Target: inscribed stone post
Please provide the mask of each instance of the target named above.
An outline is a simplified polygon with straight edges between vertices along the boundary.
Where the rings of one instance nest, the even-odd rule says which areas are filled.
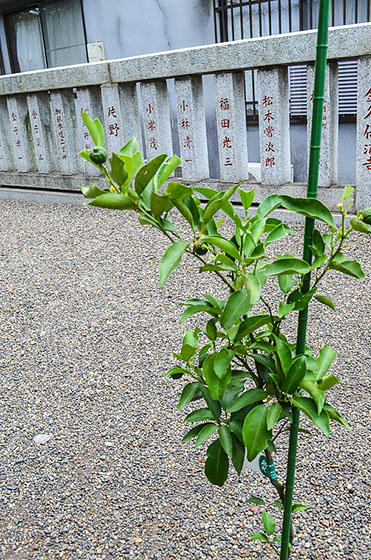
[[[356,170],[356,209],[363,209],[371,206],[371,78],[371,56],[365,56],[358,59],[358,77],[357,110],[357,137]]]
[[[128,83],[126,84],[120,84],[119,88],[121,103],[122,121],[124,140],[123,145],[127,143],[133,136],[137,139],[138,149],[141,153],[143,150],[142,137],[138,99],[136,83]]]
[[[56,153],[55,142],[52,134],[50,134],[51,126],[50,102],[48,93],[40,92],[41,93],[27,95],[27,101],[33,144],[38,172],[43,173],[52,172],[56,170],[55,153]]]
[[[77,120],[78,142],[78,147],[77,151],[79,152],[85,149],[89,150],[94,147],[94,143],[86,126],[81,116],[82,111],[88,113],[92,119],[98,118],[102,120],[102,110],[100,90],[96,87],[91,87],[89,88],[78,88],[77,91],[76,108]],[[101,175],[101,171],[83,158],[79,157],[78,160],[78,164],[81,171],[90,175]]]
[[[217,123],[218,147],[220,166],[220,174],[221,180],[231,182],[243,180],[248,178],[248,155],[247,146],[246,113],[244,79],[244,72],[237,72],[231,73],[216,74],[215,79],[216,119]]]
[[[259,129],[261,170],[262,184],[269,185],[279,185],[291,181],[290,148],[289,119],[288,76],[286,67],[277,69],[257,70],[257,88],[259,107]]]
[[[141,92],[143,108],[143,118],[145,142],[145,146],[148,160],[164,153],[171,155],[173,151],[172,144],[169,103],[167,88],[165,80],[157,80],[154,82],[147,82],[141,83]]]
[[[206,129],[205,111],[203,98],[202,81],[201,77],[194,78],[183,78],[175,80],[176,109],[178,128],[180,151],[180,156],[182,160],[182,175],[183,179],[188,180],[198,181],[209,177],[209,170]]]
[[[35,170],[34,155],[32,149],[32,141],[29,132],[29,118],[26,98],[20,95],[18,96],[12,96],[7,98],[7,102],[10,125],[10,129],[9,133],[11,138],[11,142],[16,170],[20,172],[25,172]]]
[[[104,84],[101,86],[104,126],[104,130],[106,142],[106,147],[109,153],[113,152],[118,153],[120,149],[124,145],[123,126],[123,120],[120,100],[120,96],[118,84],[114,83],[115,84]]]
[[[76,122],[74,99],[72,91],[68,90],[50,92],[51,121],[55,139],[61,172],[68,175],[78,172],[77,155],[76,136],[75,132]]]
[[[0,99],[0,171],[5,171],[14,169],[13,156],[9,144],[9,120],[8,109],[5,96],[1,96]]]
[[[319,171],[318,182],[319,186],[327,187],[338,182],[338,74],[337,63],[327,64],[326,72],[323,113]],[[307,71],[307,94],[308,98],[307,109],[307,134],[308,160],[309,155],[313,106],[314,84],[314,67],[308,64]]]

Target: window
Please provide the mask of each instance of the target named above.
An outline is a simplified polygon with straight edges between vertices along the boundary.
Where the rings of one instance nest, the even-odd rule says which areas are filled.
[[[62,66],[87,62],[86,41],[81,4],[81,0],[58,0],[58,1],[38,3],[7,15],[5,20],[10,57],[12,72],[23,72],[58,66]]]

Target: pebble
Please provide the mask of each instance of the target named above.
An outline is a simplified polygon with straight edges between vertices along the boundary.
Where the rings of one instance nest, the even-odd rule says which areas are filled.
[[[192,319],[181,327],[179,302],[207,291],[222,298],[221,286],[211,275],[201,274],[189,258],[161,289],[158,283],[158,265],[167,245],[158,232],[139,225],[134,215],[79,206],[28,203],[0,200],[0,281],[2,288],[0,303],[0,366],[2,385],[0,416],[0,560],[210,560],[273,559],[273,555],[262,543],[249,540],[249,535],[262,529],[260,507],[255,513],[246,501],[252,495],[263,497],[269,505],[277,498],[267,479],[251,471],[244,471],[239,479],[233,471],[223,488],[213,487],[204,476],[205,445],[195,451],[191,443],[182,444],[185,414],[175,408],[184,382],[164,379],[164,374],[173,363],[172,352],[178,350],[184,329],[198,323]],[[294,515],[297,534],[292,560],[368,560],[371,547],[368,473],[370,438],[370,282],[341,277],[336,271],[327,278],[321,291],[336,301],[337,314],[316,302],[310,309],[308,342],[317,350],[326,342],[339,353],[332,372],[345,381],[332,389],[330,400],[356,429],[348,431],[335,424],[328,440],[317,430],[299,440],[294,502],[312,504],[313,508]],[[352,252],[370,276],[371,241],[357,234]],[[296,226],[299,235],[284,239],[278,250],[300,254],[302,226]],[[283,438],[275,463],[279,479],[283,479],[287,439]],[[287,322],[288,336],[295,337],[295,322]],[[47,445],[32,445],[39,436],[48,436]],[[269,506],[268,510],[280,525],[281,514]],[[273,281],[269,300],[275,304],[277,293]]]
[[[38,444],[44,444],[48,442],[52,437],[52,435],[48,434],[37,434],[37,435],[33,437],[33,441]]]

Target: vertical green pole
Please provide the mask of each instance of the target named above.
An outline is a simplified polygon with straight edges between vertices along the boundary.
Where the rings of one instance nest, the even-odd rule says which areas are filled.
[[[328,42],[328,28],[330,0],[319,0],[317,43],[313,103],[313,111],[311,137],[309,161],[307,198],[317,198],[320,149],[322,126],[325,80]],[[290,528],[291,524],[292,506],[295,472],[297,446],[299,423],[299,410],[293,407],[293,421],[291,425],[285,492],[284,511],[280,560],[287,560],[289,556]],[[296,354],[302,354],[305,350],[308,313],[308,308],[299,312],[296,348]],[[311,253],[310,248],[315,221],[311,218],[306,218],[305,224],[303,257],[309,264],[311,260]],[[310,288],[310,272],[303,278],[302,292],[307,293]]]

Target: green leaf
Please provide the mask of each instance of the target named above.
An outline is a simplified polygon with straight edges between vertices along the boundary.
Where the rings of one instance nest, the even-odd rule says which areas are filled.
[[[296,513],[307,509],[311,507],[313,507],[309,504],[293,504],[292,509],[292,513]]]
[[[267,394],[263,389],[253,388],[255,389],[250,389],[238,396],[230,405],[227,410],[230,412],[235,412],[243,408],[248,405],[253,404],[262,400],[266,398]]]
[[[201,390],[203,397],[206,402],[208,407],[211,411],[216,419],[219,419],[221,414],[221,406],[219,401],[212,398],[209,389],[205,385],[201,385]]]
[[[282,370],[285,375],[288,373],[291,366],[293,360],[291,350],[288,344],[279,337],[275,335],[274,339],[275,338],[277,353],[281,366]]]
[[[133,157],[138,147],[137,141],[135,137],[132,137],[119,151],[119,155],[122,156],[126,156]]]
[[[228,255],[237,260],[242,259],[236,247],[232,242],[221,236],[217,235],[208,235],[200,239],[204,243],[208,243],[216,247],[217,247],[223,251]]]
[[[196,393],[200,387],[200,384],[197,382],[193,382],[188,384],[184,387],[179,401],[177,407],[180,411],[187,404],[191,402]]]
[[[290,394],[294,394],[301,381],[304,379],[306,372],[306,360],[305,356],[298,356],[292,364],[290,368],[283,381],[282,388],[283,392]]]
[[[220,192],[218,190],[208,187],[194,187],[193,190],[197,192],[203,196],[208,200],[212,198],[217,194]]]
[[[325,250],[325,244],[322,236],[320,232],[316,229],[314,229],[312,237],[312,246],[311,244],[312,253],[316,256],[318,256],[324,254]]]
[[[317,410],[316,404],[312,398],[298,396],[291,401],[295,406],[304,412],[323,433],[328,437],[330,433],[329,422],[329,418],[324,408],[319,416]]]
[[[232,359],[234,355],[234,350],[228,350],[227,348],[223,347],[216,356],[214,363],[214,370],[216,375],[221,379],[227,374],[230,368],[230,364]]]
[[[309,379],[304,378],[301,382],[299,386],[308,392],[315,402],[317,407],[317,414],[321,414],[325,400],[325,395],[324,391],[320,390],[317,383],[313,382]]]
[[[157,156],[142,167],[138,172],[135,179],[135,189],[138,195],[142,195],[141,194],[155,175],[163,162],[166,158],[168,154],[162,154]]]
[[[153,191],[150,198],[150,207],[153,214],[155,218],[159,218],[163,212],[167,212],[173,207],[173,203],[169,199],[164,196],[160,195]]]
[[[325,296],[316,294],[315,296],[314,294],[314,298],[321,303],[326,305],[332,309],[333,311],[337,311],[336,310],[335,306],[331,299]]]
[[[182,377],[186,372],[187,374],[187,370],[179,366],[172,366],[167,372],[165,375],[165,378],[171,377],[174,379],[178,379]]]
[[[282,318],[289,313],[295,308],[295,302],[291,303],[286,303],[279,302],[279,310],[278,314],[280,318]]]
[[[228,300],[221,316],[220,323],[223,329],[228,329],[231,327],[239,320],[241,316],[245,315],[251,308],[251,304],[249,296],[246,290],[243,289],[239,291],[232,293]]]
[[[83,111],[81,114],[82,119],[88,130],[96,146],[100,146],[104,147],[104,133],[102,125],[99,119],[97,118],[93,120],[87,112]]]
[[[115,192],[106,192],[98,196],[86,204],[97,207],[102,208],[121,210],[130,210],[138,208],[126,195]]]
[[[240,326],[236,336],[233,342],[239,342],[243,338],[252,332],[267,324],[271,322],[271,317],[268,315],[256,315],[258,316],[249,317],[242,322]]]
[[[210,340],[214,343],[217,338],[217,330],[214,319],[210,319],[207,323],[206,328],[206,334],[209,339]]]
[[[365,223],[357,218],[351,218],[350,222],[353,229],[362,233],[371,234],[371,225]]]
[[[266,449],[268,440],[271,439],[271,433],[267,428],[267,416],[268,410],[264,403],[253,408],[246,417],[243,426],[243,438],[247,451],[247,457],[250,462],[258,455],[258,453]]]
[[[256,532],[250,536],[251,539],[256,540],[261,540],[265,542],[269,543],[269,539],[268,536],[261,532]]]
[[[120,187],[124,184],[128,177],[128,171],[126,167],[125,162],[116,154],[112,152],[112,156],[108,159],[111,165],[111,175],[113,179]]]
[[[238,190],[242,204],[244,208],[246,214],[252,203],[254,198],[254,190],[246,191],[240,188]]]
[[[330,374],[329,376],[323,378],[319,384],[318,382],[318,388],[323,391],[327,391],[338,383],[342,381],[334,375]]]
[[[165,189],[163,193],[164,196],[167,196],[173,200],[178,200],[176,201],[181,202],[192,194],[192,188],[184,185],[180,183],[173,181],[174,182],[169,182]]]
[[[281,415],[282,411],[282,407],[279,403],[275,402],[269,408],[267,416],[267,426],[268,430],[272,430],[275,425],[279,419]]]
[[[189,307],[183,312],[183,313],[181,317],[180,323],[182,323],[188,318],[197,313],[204,312],[208,313],[212,315],[217,315],[217,312],[211,306],[205,305],[194,305]]]
[[[105,193],[109,192],[109,190],[107,189],[103,190],[93,183],[90,183],[89,187],[83,187],[82,186],[81,191],[85,198],[95,198]]]
[[[251,273],[246,273],[248,274],[243,275],[243,281],[250,300],[252,306],[259,300],[261,292],[261,286],[259,280],[256,275]]]
[[[204,427],[209,425],[213,426],[216,424],[212,424],[208,423],[206,424],[200,424],[194,427],[186,433],[182,440],[182,443],[184,443],[188,441],[199,434],[199,433]]]
[[[292,275],[288,274],[279,274],[277,278],[279,286],[282,292],[286,294],[287,293],[295,286],[296,282]]]
[[[286,236],[289,232],[293,232],[293,230],[283,223],[282,223],[278,225],[270,232],[265,240],[265,245],[272,243]]]
[[[172,155],[165,163],[163,163],[158,173],[158,189],[162,185],[179,165],[181,163],[181,159],[176,155]]]
[[[235,468],[237,473],[240,474],[242,470],[244,462],[245,456],[245,447],[243,444],[234,433],[232,433],[233,451],[232,462]],[[241,436],[242,438],[242,434],[241,432]]]
[[[229,457],[233,459],[233,445],[232,436],[230,430],[226,425],[223,425],[219,427],[218,434],[221,446]]]
[[[310,265],[305,261],[301,259],[295,258],[282,258],[278,259],[267,266],[264,271],[266,275],[270,276],[284,274],[307,274],[310,270]]]
[[[346,419],[333,407],[327,403],[325,403],[323,407],[324,410],[328,415],[330,419],[335,421],[341,424],[347,428],[348,430],[352,430],[351,429]]]
[[[259,205],[256,215],[260,217],[265,217],[274,210],[281,205],[280,195],[276,194],[272,194],[265,198]]]
[[[195,449],[196,449],[200,446],[212,435],[213,435],[218,428],[217,424],[206,424],[199,433],[195,444]]]
[[[185,251],[189,244],[188,242],[176,242],[171,245],[166,251],[161,260],[159,268],[160,272],[160,285],[162,286],[170,275],[179,265],[181,261],[183,255]]]
[[[307,369],[314,372],[316,376],[316,380],[320,380],[327,373],[331,366],[337,354],[334,350],[327,345],[324,345],[320,351],[317,359],[315,359],[310,356],[306,356],[307,362]]]
[[[363,280],[365,279],[365,275],[362,269],[360,264],[355,260],[351,261],[346,259],[342,253],[338,253],[334,259],[330,263],[328,268],[333,269],[358,279]]]
[[[352,196],[354,189],[354,188],[350,186],[346,186],[344,189],[342,197],[342,202],[343,202],[347,199]]]
[[[216,194],[213,198],[209,200],[204,210],[204,213],[201,221],[205,224],[214,216],[216,212],[222,208],[224,204],[235,192],[239,185],[238,184],[231,187],[227,190],[223,192]]]
[[[281,205],[288,210],[295,212],[314,219],[322,221],[331,226],[334,225],[333,217],[329,209],[320,201],[318,199],[293,197],[286,195],[279,195]]]
[[[215,440],[208,448],[207,453],[207,458],[205,464],[205,472],[206,476],[211,483],[220,487],[222,487],[228,476],[229,464],[228,457],[227,455],[221,446],[219,440]]]
[[[272,505],[273,506],[280,510],[281,512],[284,508],[284,507],[281,500],[275,500]]]
[[[274,533],[275,529],[275,521],[272,516],[268,513],[267,512],[263,512],[262,517],[264,528],[268,536],[270,536]]]
[[[200,408],[188,414],[185,419],[186,422],[197,422],[207,420],[214,420],[216,419],[213,413],[212,412],[209,408]]]
[[[231,377],[231,371],[222,379],[218,378],[214,370],[215,353],[207,356],[202,365],[202,370],[212,399],[216,401],[221,399],[230,381]]]
[[[246,500],[247,503],[252,503],[258,505],[265,505],[265,501],[261,498],[253,496]]]

